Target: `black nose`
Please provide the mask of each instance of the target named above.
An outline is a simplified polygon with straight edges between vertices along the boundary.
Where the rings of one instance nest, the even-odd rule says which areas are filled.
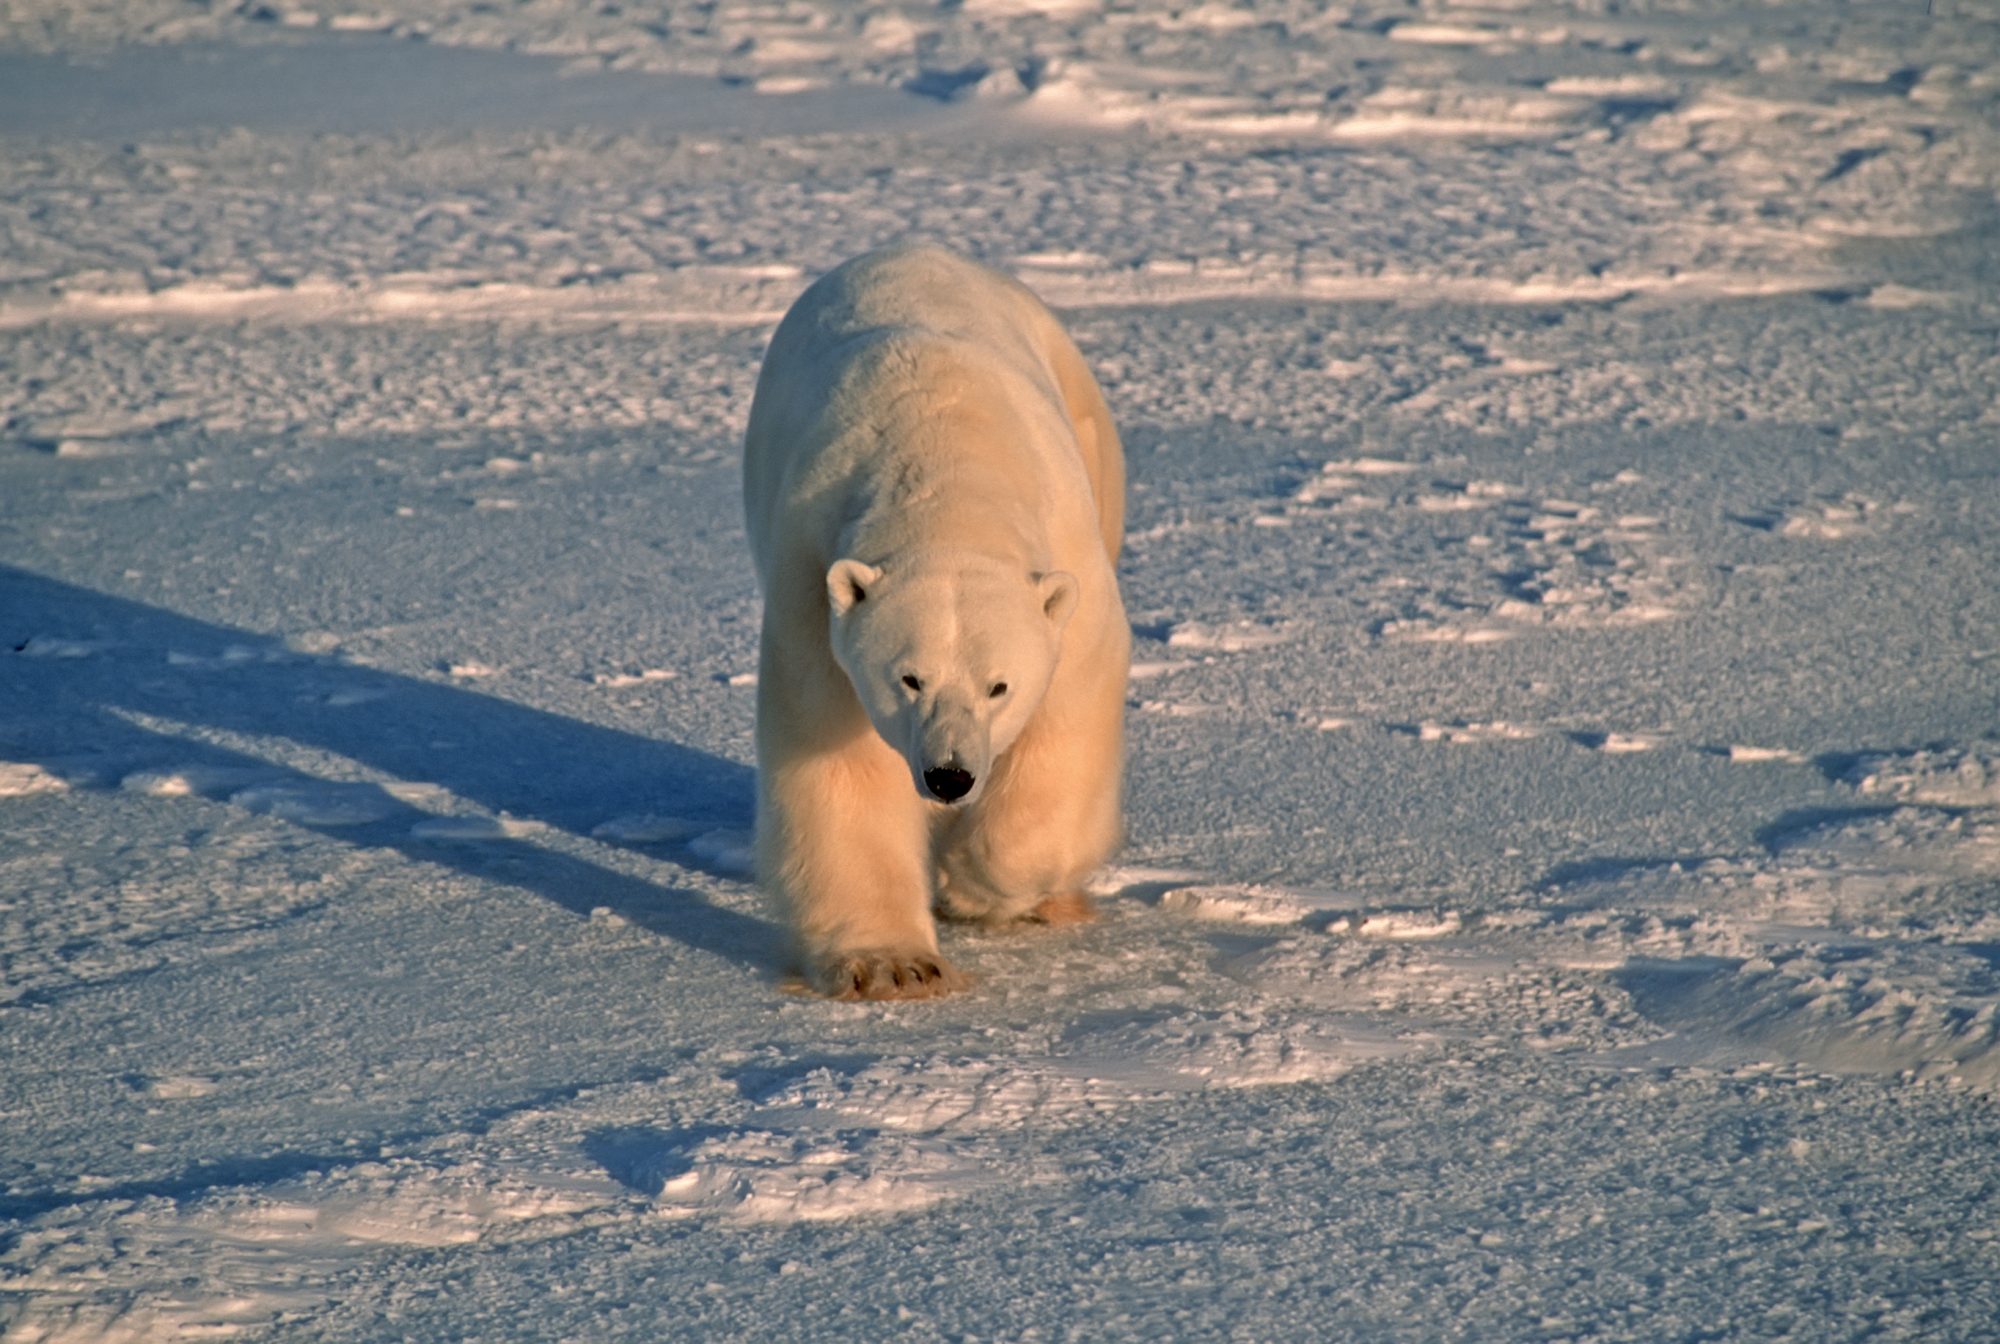
[[[966,795],[973,787],[974,777],[967,771],[953,767],[936,767],[925,771],[923,777],[926,787],[936,798],[947,803],[956,801]]]

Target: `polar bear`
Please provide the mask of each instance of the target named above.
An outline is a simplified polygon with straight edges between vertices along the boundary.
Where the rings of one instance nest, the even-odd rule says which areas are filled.
[[[967,983],[940,955],[933,913],[988,923],[1089,918],[1081,883],[1119,843],[1123,712],[1131,636],[1113,574],[1123,531],[1124,456],[1100,390],[1056,318],[1018,282],[937,246],[902,244],[850,260],[811,285],[785,316],[766,351],[748,422],[744,476],[747,530],[764,599],[757,701],[759,879],[785,910],[805,978],[818,992],[839,998],[922,998],[952,992]]]

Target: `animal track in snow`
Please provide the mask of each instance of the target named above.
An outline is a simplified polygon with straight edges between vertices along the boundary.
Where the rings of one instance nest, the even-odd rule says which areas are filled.
[[[1195,702],[1181,702],[1156,699],[1142,699],[1130,703],[1138,712],[1172,718],[1203,718],[1227,712],[1225,707]]]
[[[308,826],[359,826],[382,820],[398,811],[397,801],[376,785],[287,780],[253,785],[230,794],[228,802],[249,811]]]
[[[1667,740],[1660,734],[1636,732],[1571,732],[1571,739],[1592,750],[1611,755],[1635,754],[1655,750]]]
[[[2000,876],[2000,809],[1983,808],[1965,809],[1909,805],[1813,824],[1774,837],[1770,843],[1780,854],[1798,852],[1824,859],[1854,872],[1889,871],[1912,875],[1980,877]]]
[[[465,680],[489,678],[500,675],[502,670],[477,659],[469,659],[460,661],[448,661],[440,664],[438,668],[451,678]]]
[[[1080,1121],[1112,1110],[1196,1091],[1270,1086],[1331,1079],[1363,1063],[1405,1053],[1414,1046],[1387,1031],[1285,1007],[1244,1007],[1227,1010],[1177,1010],[1129,1017],[1111,1026],[1079,1025],[1046,1054],[943,1058],[909,1055],[745,1073],[737,1086],[756,1109],[739,1124],[621,1138],[602,1155],[607,1168],[622,1183],[649,1196],[665,1212],[757,1222],[814,1221],[910,1210],[988,1186],[1003,1178],[988,1136]]]
[[[595,838],[626,844],[661,844],[682,843],[702,833],[706,828],[703,824],[685,818],[648,813],[623,815],[609,819],[593,828],[590,834]]]
[[[1331,525],[1359,514],[1410,527],[1441,527],[1450,518],[1472,533],[1447,544],[1458,547],[1460,576],[1448,586],[1431,586],[1397,576],[1378,581],[1376,634],[1386,640],[1473,644],[1502,641],[1530,628],[1639,625],[1672,618],[1686,608],[1693,595],[1678,558],[1662,551],[1658,516],[1537,494],[1501,481],[1421,478],[1419,465],[1362,459],[1328,461],[1284,502],[1284,516],[1294,522],[1322,519]],[[1624,472],[1599,485],[1600,496],[1642,483],[1643,478]]]
[[[745,1222],[811,1222],[912,1211],[976,1189],[992,1179],[984,1168],[942,1145],[879,1130],[766,1129],[750,1125],[663,1138],[655,1154],[635,1160],[623,1178],[640,1190],[653,1186],[658,1210],[683,1217],[704,1214]]]
[[[516,838],[531,829],[509,818],[483,815],[456,815],[435,817],[413,824],[409,832],[413,838],[440,843],[474,843]]]
[[[591,837],[617,844],[659,845],[681,845],[698,866],[723,877],[748,877],[754,870],[754,838],[748,830],[714,827],[710,824],[676,816],[637,812],[612,818],[592,828]]]
[[[1114,1107],[1154,1101],[1189,1091],[1265,1086],[1335,1077],[1358,1064],[1408,1049],[1391,1034],[1282,1007],[1256,1006],[1222,1010],[1184,1010],[1139,1017],[1110,1027],[1078,1026],[1049,1055],[940,1059],[893,1056],[850,1069],[825,1066],[748,1086],[748,1094],[772,1117],[789,1114],[823,1116],[832,1122],[863,1121],[914,1134],[966,1133],[1069,1120]]]
[[[1331,920],[1353,909],[1353,898],[1337,895],[1326,896],[1255,884],[1209,884],[1174,887],[1161,893],[1157,902],[1162,910],[1196,919],[1259,925],[1298,925],[1314,919]]]
[[[69,787],[68,782],[61,777],[53,774],[37,763],[0,761],[0,798],[23,797],[38,794],[64,791]]]
[[[1770,763],[1793,764],[1803,763],[1806,758],[1803,753],[1787,748],[1748,745],[1744,744],[1732,744],[1717,750],[1734,764],[1757,764]]]
[[[14,652],[22,656],[37,658],[85,658],[104,651],[113,646],[109,641],[75,639],[56,635],[36,634],[15,647]]]
[[[2000,1000],[1989,955],[1951,944],[1902,943],[1871,946],[1864,952],[1822,945],[1779,948],[1735,962],[1632,963],[1621,976],[1644,1014],[1684,1035],[1683,1049],[1754,1054],[1833,1073],[1861,1073],[1920,1079],[1944,1078],[1985,1091],[2000,1091]]]
[[[2000,741],[1984,741],[1957,748],[1942,748],[1902,753],[1871,753],[1858,758],[1843,777],[1864,793],[1903,801],[1951,807],[2000,807]]]
[[[1672,1064],[1722,1058],[1816,1070],[1943,1078],[2000,1093],[2000,919],[1987,898],[2000,866],[2000,809],[1992,788],[1992,743],[1857,757],[1843,776],[1863,792],[1898,799],[1901,807],[1810,815],[1769,835],[1763,848],[1741,856],[1597,864],[1549,889],[1549,899],[1511,911],[1381,910],[1358,898],[1316,897],[1272,887],[1196,884],[1167,888],[1160,904],[1197,919],[1286,931],[1286,937],[1228,959],[1229,974],[1269,995],[1294,995],[1339,1011],[1367,1011],[1379,1025],[1401,1021],[1404,1034],[1429,1029],[1484,1032],[1489,1022],[1534,1023],[1529,1043]]]
[[[292,661],[295,655],[281,646],[262,646],[238,643],[231,643],[212,653],[169,650],[165,656],[169,666],[207,670]]]
[[[624,689],[676,679],[679,674],[674,669],[645,668],[635,672],[593,673],[588,678],[589,684],[608,689]]]
[[[1128,675],[1131,680],[1147,680],[1200,665],[1191,660],[1142,660],[1133,662],[1129,669]]]
[[[1982,1090],[2000,1091],[2000,921],[1985,894],[2000,869],[2000,809],[1982,802],[1983,784],[1962,795],[1953,784],[1964,761],[1981,762],[1983,746],[1865,757],[1850,775],[1857,783],[1883,778],[1879,791],[1917,793],[1933,780],[1955,802],[1811,817],[1770,837],[1765,854],[1682,863],[1642,863],[1560,889],[1572,912],[1552,927],[1557,931],[1593,924],[1627,953],[1615,977],[1647,1018],[1674,1034],[1661,1057],[1750,1056],[1818,1070],[1951,1079]]]
[[[1256,926],[1296,926],[1312,928],[1326,933],[1394,941],[1435,939],[1460,932],[1463,918],[1456,911],[1429,909],[1371,909],[1365,897],[1350,893],[1304,891],[1262,884],[1205,883],[1169,886],[1159,894],[1158,905],[1162,910],[1197,920]]]
[[[1283,626],[1254,621],[1239,621],[1227,623],[1209,623],[1186,621],[1173,623],[1164,640],[1169,648],[1230,653],[1274,647],[1287,641],[1289,633]]]
[[[1735,515],[1738,522],[1788,538],[1815,540],[1845,540],[1871,534],[1891,518],[1915,513],[1915,506],[1905,503],[1885,503],[1851,492],[1833,496],[1812,496],[1800,501],[1780,504],[1754,513]]]
[[[379,1247],[432,1248],[467,1245],[600,1207],[617,1198],[616,1186],[545,1186],[471,1162],[442,1163],[398,1158],[347,1165],[265,1185],[225,1186],[194,1198],[143,1197],[127,1202],[114,1224],[52,1226],[17,1244],[0,1264],[0,1288],[61,1283],[62,1291],[41,1293],[33,1339],[143,1342],[175,1338],[226,1338],[269,1326],[290,1313],[319,1311],[334,1295],[337,1275]],[[209,1268],[201,1278],[163,1288],[156,1273],[160,1262],[199,1255]],[[194,1098],[197,1079],[159,1079],[151,1097]]]
[[[746,878],[752,875],[755,866],[753,837],[749,831],[733,829],[713,829],[696,836],[687,844],[688,851],[704,868],[723,876]]]
[[[1461,745],[1501,741],[1522,741],[1542,736],[1542,730],[1535,726],[1504,721],[1440,722],[1426,720],[1417,723],[1390,725],[1391,731],[1415,737],[1420,741]]]

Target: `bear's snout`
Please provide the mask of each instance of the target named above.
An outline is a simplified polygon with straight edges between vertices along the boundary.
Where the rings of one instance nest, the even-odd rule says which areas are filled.
[[[974,776],[966,770],[952,766],[941,766],[924,770],[923,779],[926,787],[935,798],[947,803],[956,802],[970,792],[974,783]]]

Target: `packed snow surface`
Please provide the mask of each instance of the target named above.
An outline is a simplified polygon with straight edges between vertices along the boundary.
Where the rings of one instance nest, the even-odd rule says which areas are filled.
[[[669,1339],[1992,1340],[2000,1301],[2000,14],[1981,2],[1089,3],[1079,0],[487,5],[426,0],[9,0],[0,11],[0,1338],[11,1341]],[[1107,389],[1131,458],[1129,840],[1083,929],[945,936],[972,992],[923,1006],[838,1005],[799,995],[748,871],[757,600],[737,511],[737,443],[764,339],[814,274],[866,247],[921,234],[1016,272],[1062,310]]]

